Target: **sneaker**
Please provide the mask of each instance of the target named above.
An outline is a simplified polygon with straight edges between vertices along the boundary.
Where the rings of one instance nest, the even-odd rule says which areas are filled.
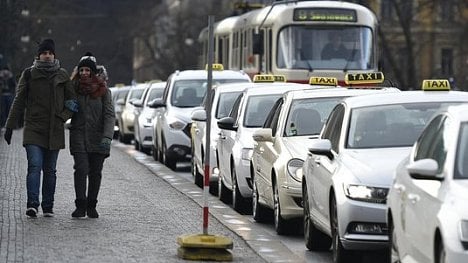
[[[43,216],[46,217],[54,217],[54,213],[52,208],[43,208]]]
[[[27,216],[35,218],[37,217],[37,209],[32,207],[28,207],[30,208],[27,208],[26,213]]]

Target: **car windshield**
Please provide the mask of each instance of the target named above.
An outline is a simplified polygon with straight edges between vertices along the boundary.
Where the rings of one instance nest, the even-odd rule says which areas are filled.
[[[162,88],[154,88],[156,89],[151,89],[149,92],[147,101],[150,102],[157,98],[161,98],[163,94],[164,89]]]
[[[244,121],[243,123],[244,127],[255,128],[262,127],[265,121],[268,114],[272,108],[277,99],[283,95],[281,94],[277,94],[273,95],[261,95],[251,96],[248,98],[244,116]]]
[[[468,179],[468,160],[467,162],[468,154],[468,122],[463,122],[460,127],[460,131],[458,139],[458,143],[456,157],[454,173],[454,178],[457,179]]]
[[[319,134],[331,111],[341,99],[341,97],[335,97],[331,98],[317,98],[297,99],[292,102],[288,115],[285,127],[284,134],[287,137],[292,136],[315,135]]]
[[[193,80],[180,80],[175,82],[174,85],[171,96],[171,105],[178,107],[196,107],[202,105],[205,95],[207,88],[207,81],[204,79],[195,79]],[[212,85],[217,85],[225,83],[244,82],[248,82],[248,80],[242,79],[214,79]]]
[[[411,147],[421,133],[426,124],[434,115],[438,111],[458,103],[452,102],[422,102],[418,103],[411,103],[388,105],[381,105],[352,109],[348,132],[346,148],[371,148],[394,147]]]
[[[320,69],[345,70],[347,69],[360,70],[370,69],[374,67],[372,46],[373,40],[371,28],[354,26],[337,28],[331,27],[314,27],[301,25],[284,27],[279,33],[278,42],[277,64],[278,68],[315,70]]]
[[[215,118],[218,119],[229,116],[229,114],[232,108],[234,103],[239,96],[241,92],[242,91],[237,91],[239,92],[225,92],[220,94],[218,104],[216,110]]]
[[[131,101],[137,99],[141,99],[144,91],[144,89],[138,88],[140,89],[135,89],[131,90],[129,96],[128,101]]]

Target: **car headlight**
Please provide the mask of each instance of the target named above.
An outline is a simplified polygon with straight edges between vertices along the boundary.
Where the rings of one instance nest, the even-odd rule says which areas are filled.
[[[366,202],[379,203],[386,203],[386,199],[389,189],[387,188],[373,187],[362,185],[349,184],[344,186],[345,195],[350,199],[362,201]]]
[[[289,160],[287,164],[287,171],[289,175],[290,176],[295,180],[299,182],[303,181],[302,180],[302,172],[301,170],[303,166],[304,161],[300,159],[296,158]]]
[[[241,153],[241,159],[244,160],[250,161],[252,157],[253,153],[253,149],[251,148],[242,148]]]
[[[177,130],[181,130],[185,128],[186,124],[186,123],[176,118],[167,118],[167,122],[170,128]]]

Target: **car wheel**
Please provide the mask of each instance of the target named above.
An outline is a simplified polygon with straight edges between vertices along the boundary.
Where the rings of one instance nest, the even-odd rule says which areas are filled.
[[[336,201],[334,197],[331,198],[330,211],[330,223],[332,235],[332,252],[333,262],[340,263],[353,262],[351,256],[351,252],[344,249],[341,242],[338,229],[338,221],[337,208]]]
[[[388,260],[392,263],[400,263],[400,260],[398,246],[396,240],[396,234],[393,223],[391,220],[389,223],[389,236],[390,240],[389,255],[390,260]]]
[[[282,218],[281,213],[281,208],[279,196],[279,192],[278,187],[276,182],[274,182],[273,185],[273,194],[274,210],[273,208],[274,216],[274,223],[277,234],[282,235],[287,234],[288,232],[288,222]]]
[[[138,142],[135,138],[134,143],[135,150],[140,151],[141,151],[141,147],[139,142]]]
[[[246,214],[250,212],[252,203],[248,198],[244,198],[240,192],[238,185],[237,175],[236,171],[234,167],[232,167],[231,170],[233,186],[232,193],[232,204],[234,209],[238,212],[242,214]]]
[[[436,262],[439,263],[446,263],[446,252],[442,241],[441,239],[438,243],[437,249],[437,253]]]
[[[149,155],[151,155],[151,148],[147,147],[145,147],[141,146],[141,143],[140,146],[141,151],[146,154]]]
[[[191,168],[191,172],[194,179],[195,186],[196,185],[200,187],[203,187],[203,177],[199,172],[197,168],[195,158],[193,158],[194,154],[193,149],[194,149],[192,144],[192,151]]]
[[[303,218],[304,228],[304,237],[306,246],[309,250],[316,251],[326,251],[330,248],[331,244],[331,238],[316,228],[311,218],[311,215],[309,207],[310,203],[309,204],[309,199],[307,191],[307,185],[303,182],[303,191],[302,189],[304,204],[304,214]]]
[[[220,173],[218,179],[218,199],[225,203],[229,203],[231,202],[230,197],[231,199],[231,194],[229,190],[224,184],[222,181],[222,177]]]
[[[163,139],[162,147],[161,147],[163,152],[162,153],[163,162],[166,166],[172,170],[175,170],[176,168],[176,164],[177,162],[171,158],[171,157],[167,151],[167,147],[165,142]]]
[[[258,191],[255,180],[253,177],[252,184],[253,188],[252,197],[252,214],[255,221],[260,222],[264,222],[268,221],[270,214],[271,216],[271,212],[270,210],[259,203],[259,196]]]
[[[155,161],[159,161],[159,152],[157,148],[153,145],[152,148],[152,154],[153,158]]]

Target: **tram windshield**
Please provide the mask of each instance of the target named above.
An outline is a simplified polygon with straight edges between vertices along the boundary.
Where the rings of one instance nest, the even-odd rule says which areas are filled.
[[[311,70],[320,69],[343,70],[367,70],[375,68],[374,61],[372,32],[370,28],[361,26],[354,26],[334,28],[328,27],[318,27],[296,25],[283,28],[279,33],[277,47],[277,64],[278,68],[291,69],[306,69]]]

